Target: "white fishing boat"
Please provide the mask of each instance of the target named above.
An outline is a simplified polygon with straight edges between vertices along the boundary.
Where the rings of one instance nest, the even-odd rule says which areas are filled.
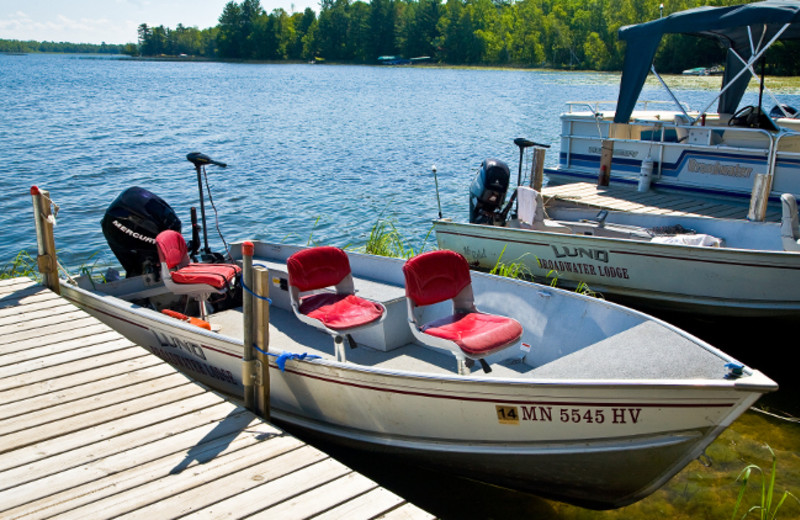
[[[597,101],[569,102],[567,111],[561,115],[562,127],[558,168],[546,170],[551,181],[556,183],[586,180],[638,185],[644,189],[667,190],[706,197],[722,197],[751,202],[750,219],[763,221],[768,201],[776,205],[784,192],[800,198],[800,121],[797,110],[780,102],[764,85],[763,54],[777,41],[800,38],[800,3],[786,0],[768,0],[739,6],[701,7],[676,13],[645,23],[621,28],[618,35],[627,45],[617,102]],[[676,33],[698,35],[717,40],[727,52],[721,91],[704,107],[690,108],[673,93],[651,64],[663,35]],[[649,71],[653,73],[667,90],[674,102],[657,103],[639,99]],[[762,62],[758,106],[739,106],[752,75],[756,77],[758,60]],[[762,108],[765,102],[775,105],[768,111]],[[716,112],[710,109],[718,101]]]
[[[499,160],[484,161],[470,188],[470,212],[469,223],[440,218],[433,223],[439,248],[461,252],[473,267],[491,270],[499,263],[519,266],[524,274],[544,283],[555,282],[562,287],[575,288],[584,283],[592,290],[625,303],[646,308],[712,316],[762,316],[800,318],[800,232],[797,203],[792,194],[782,195],[783,216],[780,222],[762,222],[731,218],[710,218],[677,212],[657,213],[605,210],[573,200],[550,199],[545,203],[541,193],[532,187],[537,184],[535,174],[532,182],[517,187],[509,201],[505,201],[510,182],[508,166]]]
[[[574,288],[583,282],[593,291],[635,306],[711,316],[766,316],[796,319],[800,316],[800,251],[797,247],[798,234],[783,234],[790,225],[773,222],[752,222],[742,219],[716,219],[687,216],[656,215],[561,206],[557,203],[547,209],[548,217],[538,222],[509,218],[505,226],[437,220],[434,224],[438,247],[463,253],[472,266],[489,270],[499,263],[523,265],[528,274],[545,283],[555,281],[562,287]],[[796,202],[788,200],[796,218]]]
[[[271,415],[276,421],[317,432],[335,442],[369,452],[382,451],[418,464],[486,482],[594,508],[620,507],[645,497],[704,452],[705,448],[762,394],[778,388],[771,379],[700,340],[664,322],[608,302],[541,285],[469,271],[462,256],[442,250],[406,260],[343,252],[334,248],[314,248],[257,242],[232,245],[231,269],[244,258],[269,271],[269,378]],[[138,209],[114,203],[106,213],[111,222],[109,244],[132,239],[137,246],[114,249],[130,267],[126,278],[101,282],[84,277],[60,280],[61,295],[184,372],[233,397],[243,393],[244,318],[234,283],[204,284],[230,267],[214,263],[187,263],[182,237],[161,223],[174,222],[159,198],[139,189],[142,204]],[[337,287],[315,292],[318,287],[334,283]],[[333,253],[335,260],[316,257]],[[134,204],[135,193],[124,200]]]

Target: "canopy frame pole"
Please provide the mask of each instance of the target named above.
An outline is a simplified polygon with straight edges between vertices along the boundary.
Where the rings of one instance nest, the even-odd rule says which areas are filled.
[[[686,110],[666,83],[656,70],[653,64],[651,64],[651,71],[656,77],[665,89],[672,99],[675,104],[688,119],[693,120],[688,114]]]
[[[762,78],[760,92],[766,92],[773,101],[787,117],[789,116],[785,111],[776,97],[764,83]],[[741,61],[750,72],[753,77],[758,77],[758,74],[755,70],[752,63],[748,63],[742,58],[738,54],[734,53],[737,59]],[[751,53],[755,53],[755,48],[753,47],[752,36],[752,32],[748,26],[748,33],[750,37],[751,49]],[[763,41],[764,35],[767,31],[765,26],[759,43],[759,48]],[[788,23],[779,31],[778,36],[788,27]],[[767,47],[767,50],[771,45],[772,41]]]
[[[746,61],[737,53],[733,50],[729,49],[735,56],[745,64],[745,68],[739,71],[728,83],[725,87],[721,89],[708,105],[701,111],[699,117],[701,117],[713,104],[717,102],[724,92],[732,85],[746,72],[752,72],[752,66],[774,43],[791,24],[785,24],[761,50],[752,55],[750,59]],[[747,31],[750,31],[749,26]]]

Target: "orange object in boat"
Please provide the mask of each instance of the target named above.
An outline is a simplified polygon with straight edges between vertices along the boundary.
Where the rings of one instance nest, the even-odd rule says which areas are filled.
[[[210,323],[204,320],[195,317],[191,317],[173,310],[167,309],[163,309],[161,312],[164,314],[177,319],[187,322],[191,324],[210,331],[211,327]]]

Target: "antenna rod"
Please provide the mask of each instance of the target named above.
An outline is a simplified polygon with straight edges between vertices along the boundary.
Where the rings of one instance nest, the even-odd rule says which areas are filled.
[[[442,217],[442,212],[440,199],[438,181],[436,164],[432,166],[432,171],[434,176],[436,189],[436,195],[438,207],[438,214],[440,220]]]

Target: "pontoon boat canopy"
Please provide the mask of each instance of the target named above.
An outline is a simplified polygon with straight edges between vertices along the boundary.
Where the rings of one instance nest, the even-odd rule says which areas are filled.
[[[658,46],[664,34],[676,33],[696,35],[715,39],[728,49],[722,87],[732,83],[719,99],[718,112],[729,114],[735,112],[752,75],[746,72],[733,81],[745,66],[734,52],[747,61],[762,48],[789,23],[779,39],[800,39],[800,2],[793,0],[767,0],[750,4],[725,7],[701,7],[672,14],[663,18],[641,24],[622,27],[619,31],[619,38],[627,42],[622,77],[615,118],[615,123],[624,123],[628,121],[650,70]]]

